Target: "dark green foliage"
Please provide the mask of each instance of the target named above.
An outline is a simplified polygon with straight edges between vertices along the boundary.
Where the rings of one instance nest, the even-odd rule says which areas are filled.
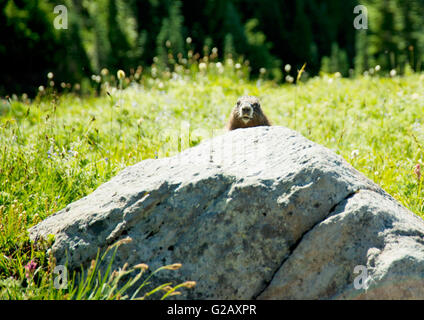
[[[338,47],[337,43],[333,43],[330,57],[323,57],[321,64],[322,71],[330,73],[340,72],[344,76],[348,76],[349,72],[349,65],[347,56],[346,52]]]
[[[366,37],[362,34],[357,42],[357,54],[362,54],[358,61],[366,61],[366,55],[386,70],[396,69],[401,73],[408,64],[414,71],[421,71],[424,51],[424,20],[421,15],[424,11],[424,2],[420,0],[410,0],[406,1],[394,0],[368,0],[363,3],[369,8],[369,29]]]
[[[218,51],[217,59],[222,60],[229,54],[236,60],[242,58],[249,61],[252,76],[258,76],[260,68],[266,68],[268,77],[280,79],[282,64],[290,64],[293,77],[305,62],[310,75],[316,74],[321,70],[331,72],[339,71],[345,76],[351,68],[360,73],[378,64],[386,71],[395,68],[401,74],[407,65],[417,71],[422,69],[424,50],[424,2],[420,0],[366,0],[360,3],[368,9],[368,30],[357,30],[353,27],[354,7],[359,4],[359,0],[300,0],[296,1],[276,0],[95,0],[88,1],[71,0],[2,0],[0,4],[0,59],[2,66],[0,77],[0,94],[23,93],[35,94],[39,85],[47,85],[46,73],[54,72],[56,87],[62,82],[70,83],[79,82],[89,85],[91,74],[98,74],[102,68],[108,68],[113,74],[120,68],[127,72],[140,66],[150,66],[156,56],[159,68],[170,67],[182,57],[187,57],[189,51],[202,55],[216,47]],[[68,30],[57,30],[53,28],[54,15],[53,8],[60,3],[68,8]],[[188,36],[192,41],[185,42]]]
[[[165,66],[169,63],[173,64],[178,54],[183,54],[184,50],[184,41],[182,33],[183,19],[180,12],[181,3],[178,1],[174,1],[171,5],[169,9],[169,13],[168,17],[164,18],[162,22],[161,28],[157,37],[157,53],[159,60],[161,66]]]
[[[68,29],[59,31],[57,32],[59,37],[59,48],[57,49],[60,53],[60,58],[55,66],[51,67],[53,68],[47,71],[53,71],[57,72],[58,76],[55,80],[64,82],[77,81],[82,78],[90,76],[92,68],[89,59],[82,42],[83,39],[81,34],[83,27],[80,16],[82,15],[82,8],[76,4],[74,6],[71,1],[67,1],[68,13],[69,13],[68,22]]]
[[[1,67],[0,78],[0,92],[21,91],[34,91],[31,86],[35,83],[44,82],[47,73],[49,69],[53,69],[58,61],[56,51],[59,47],[59,38],[50,24],[50,16],[53,12],[52,8],[41,1],[37,0],[10,1],[0,1],[0,63]]]
[[[102,66],[110,68],[115,71],[126,66],[133,66],[140,57],[141,50],[138,46],[140,40],[137,34],[137,25],[130,9],[125,1],[121,0],[107,0],[107,36],[109,45],[111,49],[107,62],[109,62]]]
[[[355,71],[358,75],[369,68],[370,65],[368,48],[369,48],[367,31],[366,29],[364,30],[359,30],[357,31],[356,42],[357,53],[354,60],[354,65]]]

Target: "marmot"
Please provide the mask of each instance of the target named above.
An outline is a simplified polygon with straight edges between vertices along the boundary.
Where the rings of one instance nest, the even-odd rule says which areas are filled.
[[[261,109],[260,102],[258,98],[253,96],[243,96],[238,99],[236,104],[231,113],[229,121],[227,125],[227,130],[233,130],[239,128],[245,128],[259,126],[270,126],[271,124]]]

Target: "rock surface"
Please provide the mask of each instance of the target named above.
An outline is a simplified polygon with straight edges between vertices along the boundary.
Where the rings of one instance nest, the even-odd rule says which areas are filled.
[[[129,236],[134,240],[130,243],[119,247],[114,264],[115,269],[127,262],[131,265],[146,263],[153,269],[168,264],[179,262],[183,264],[181,270],[158,274],[157,283],[163,283],[171,278],[176,281],[195,280],[197,284],[194,289],[186,290],[178,299],[424,299],[424,221],[401,206],[389,195],[333,152],[284,127],[274,126],[235,130],[206,141],[173,157],[144,161],[127,168],[89,195],[69,205],[29,230],[32,240],[54,233],[56,241],[51,249],[59,265],[67,260],[70,268],[86,265],[96,256],[97,250]],[[358,275],[356,266],[363,266],[367,274],[366,286],[354,287]]]

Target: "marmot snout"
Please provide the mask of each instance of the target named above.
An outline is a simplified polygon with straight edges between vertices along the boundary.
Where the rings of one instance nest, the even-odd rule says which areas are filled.
[[[233,130],[239,128],[245,128],[259,126],[270,126],[271,124],[263,112],[258,98],[253,96],[243,96],[238,99],[236,104],[231,113],[229,121],[227,127],[228,130]]]

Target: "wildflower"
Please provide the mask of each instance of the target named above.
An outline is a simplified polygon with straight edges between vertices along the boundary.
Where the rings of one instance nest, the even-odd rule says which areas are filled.
[[[54,76],[52,72],[49,72],[47,75],[48,79],[52,79]]]
[[[173,263],[175,264],[165,266],[162,268],[169,270],[177,270],[181,268],[182,264],[180,263]]]
[[[286,72],[290,72],[291,70],[291,65],[290,64],[286,64],[284,68],[284,69]]]
[[[179,65],[176,65],[175,68],[175,73],[173,73],[173,79],[175,75],[176,79],[179,79],[179,77],[178,73],[180,73],[184,72],[184,70],[183,66]]]
[[[101,77],[97,75],[94,75],[94,73],[91,77],[92,80],[98,83],[101,81]]]
[[[102,76],[107,76],[109,72],[110,71],[106,68],[103,68],[100,73],[101,73]]]
[[[167,40],[165,44],[167,48],[170,48],[172,44],[170,40]]]
[[[333,75],[337,78],[341,78],[341,73],[339,72],[337,72]]]
[[[125,72],[122,70],[118,70],[117,75],[118,79],[120,79],[120,80],[124,78],[125,78]]]
[[[206,63],[202,62],[200,63],[199,64],[199,70],[203,71],[203,69],[204,71],[207,67]]]
[[[134,266],[135,269],[143,269],[141,270],[146,271],[149,267],[147,264],[141,263]]]
[[[217,68],[219,73],[222,74],[224,71],[224,67],[221,62],[217,62],[216,65]]]
[[[28,278],[33,274],[36,269],[37,265],[37,263],[36,263],[32,260],[26,264],[24,268],[25,268],[26,272],[25,274],[26,278]]]
[[[420,181],[421,177],[421,168],[419,163],[417,164],[416,165],[414,169],[414,173],[416,176],[418,181]]]
[[[38,87],[38,91],[43,92],[44,90],[44,85],[43,87],[42,85]]]
[[[173,288],[172,287],[168,285],[169,286],[162,287],[164,288],[160,289],[166,292],[168,292],[172,290]]]
[[[356,149],[352,151],[351,154],[351,158],[356,158],[359,154],[359,150]]]
[[[215,47],[213,48],[212,49],[212,53],[216,55],[218,53],[218,49]]]
[[[185,282],[181,285],[187,288],[193,288],[196,284],[196,282],[194,281],[187,281]]]
[[[90,265],[90,266],[87,272],[88,272],[88,275],[92,274],[95,269],[96,269],[96,260],[92,259]]]
[[[259,71],[261,74],[265,74],[266,70],[266,69],[262,67],[262,69],[261,67]]]
[[[286,82],[291,83],[295,82],[294,81],[294,78],[292,76],[288,75],[285,77]]]
[[[375,67],[375,71],[377,72],[381,70],[381,66],[380,65],[376,65]]]
[[[187,37],[186,39],[186,43],[189,44],[193,43],[192,42],[192,38],[191,37]]]
[[[119,272],[115,270],[114,270],[111,275],[111,279],[114,279],[118,277],[119,276]]]
[[[396,75],[396,70],[394,69],[393,68],[390,72],[390,76],[393,77],[397,76]]]
[[[125,238],[120,240],[115,243],[115,245],[119,246],[119,245],[123,244],[127,244],[132,242],[132,238],[128,237]]]

